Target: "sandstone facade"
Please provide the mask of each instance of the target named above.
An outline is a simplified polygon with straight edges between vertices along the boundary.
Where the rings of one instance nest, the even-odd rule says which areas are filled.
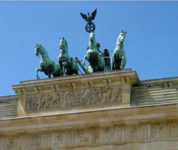
[[[139,80],[135,71],[127,70],[107,72],[57,78],[28,81],[22,82],[18,85],[12,86],[17,95],[13,96],[0,97],[0,150],[178,150],[178,93],[177,89],[178,85],[178,78],[172,78],[144,81]]]

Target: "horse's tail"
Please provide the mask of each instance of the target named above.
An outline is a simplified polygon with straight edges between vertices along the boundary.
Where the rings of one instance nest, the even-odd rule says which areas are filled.
[[[117,60],[115,52],[112,57],[112,70],[115,70],[116,58]]]

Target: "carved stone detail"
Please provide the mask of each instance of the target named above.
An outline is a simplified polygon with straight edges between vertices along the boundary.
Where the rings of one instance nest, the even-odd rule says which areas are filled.
[[[163,125],[157,124],[158,125],[153,125],[152,128],[152,137],[157,139],[162,138],[165,136],[163,130]]]
[[[84,145],[89,144],[89,138],[90,140],[89,135],[87,132],[81,131],[77,131],[75,135],[75,144],[78,145]]]
[[[6,150],[17,150],[18,148],[18,137],[7,137],[6,140],[6,147],[5,145]]]
[[[139,131],[138,127],[134,127],[136,126],[132,127],[128,127],[127,130],[127,135],[128,139],[126,140],[133,141],[137,141],[139,136],[137,135],[139,135]]]
[[[8,137],[0,136],[0,150],[25,150],[48,149],[70,149],[79,147],[90,146],[113,144],[119,144],[121,145],[125,143],[146,143],[153,140],[154,142],[154,139],[159,140],[163,139],[173,141],[176,143],[173,148],[177,146],[176,142],[178,138],[178,127],[177,122],[170,122],[167,124],[152,124],[144,123],[139,126],[131,126],[119,125],[117,124],[113,126],[105,127],[100,127],[93,126],[86,129],[80,129],[74,130],[76,129],[65,131],[65,130],[55,133],[42,133],[38,135],[27,135],[23,134],[16,137]],[[138,147],[135,144],[136,148],[131,146],[127,147],[128,150],[130,149],[137,150]],[[146,147],[150,147],[149,143]],[[147,141],[145,142],[145,140],[149,140]],[[149,148],[145,149],[148,150]]]
[[[100,143],[104,143],[103,142],[105,143],[109,143],[114,141],[112,140],[116,137],[114,137],[114,133],[112,128],[103,128],[105,129],[101,129],[100,132]]]
[[[28,137],[28,148],[33,149],[42,147],[41,146],[41,136],[37,135],[32,135]]]
[[[52,136],[52,141],[51,139],[52,146],[53,148],[64,147],[65,145],[65,134],[62,132],[58,133],[57,133]]]
[[[77,90],[67,91],[55,93],[42,94],[34,95],[28,95],[26,98],[26,105],[25,110],[28,112],[48,110],[52,109],[71,108],[83,106],[100,105],[102,105],[110,103],[121,103],[121,88],[117,86],[106,86],[108,87],[93,88],[81,90]]]

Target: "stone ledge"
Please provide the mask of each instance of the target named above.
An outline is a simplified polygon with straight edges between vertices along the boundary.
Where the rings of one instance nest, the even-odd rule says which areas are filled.
[[[117,85],[125,83],[137,84],[139,80],[137,75],[136,72],[135,72],[130,69],[125,69],[127,70],[121,70],[109,72],[103,72],[88,74],[71,76],[54,78],[49,79],[45,79],[28,81],[20,82],[20,84],[18,85],[13,85],[12,87],[17,94],[18,95],[24,95],[40,93],[46,93],[54,91],[64,91],[81,89],[85,89],[89,87],[99,87],[107,85]]]
[[[36,133],[41,132],[41,129],[46,130],[60,130],[73,129],[71,128],[77,129],[95,127],[100,127],[120,125],[137,125],[147,123],[156,123],[170,121],[177,121],[178,119],[178,112],[177,105],[166,105],[168,106],[163,106],[144,108],[132,108],[128,106],[124,108],[116,109],[117,108],[110,109],[106,108],[105,110],[96,110],[85,112],[72,112],[64,114],[58,113],[53,113],[40,115],[32,115],[10,119],[7,119],[1,120],[0,128],[0,132],[4,134],[10,134],[13,132],[17,133],[22,131],[26,132],[30,131]]]

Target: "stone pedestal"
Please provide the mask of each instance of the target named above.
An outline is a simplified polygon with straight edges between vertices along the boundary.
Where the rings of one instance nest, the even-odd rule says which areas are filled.
[[[42,114],[48,112],[52,112],[57,111],[61,113],[80,111],[84,112],[86,111],[108,108],[108,106],[113,107],[124,105],[130,105],[131,87],[134,84],[138,83],[138,78],[136,73],[129,70],[118,71],[89,74],[74,76],[65,77],[50,79],[32,81],[28,81],[22,82],[18,85],[13,86],[13,88],[19,97],[18,112],[18,116],[26,116],[32,113],[35,114]]]

